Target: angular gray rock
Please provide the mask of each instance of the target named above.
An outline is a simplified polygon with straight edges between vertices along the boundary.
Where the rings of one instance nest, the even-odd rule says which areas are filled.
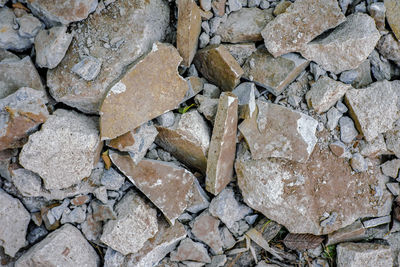
[[[98,113],[101,102],[115,80],[123,74],[127,67],[151,49],[153,43],[164,38],[169,20],[169,7],[163,0],[151,0],[147,2],[142,0],[129,1],[124,0],[114,2],[101,12],[92,14],[87,20],[79,23],[80,33],[76,34],[74,39],[62,62],[57,67],[47,73],[47,82],[51,94],[56,100],[89,113]],[[71,68],[81,60],[81,55],[92,56],[105,63],[94,81],[88,82],[71,72]]]
[[[379,32],[376,28],[374,20],[368,15],[361,13],[357,13],[347,17],[347,20],[341,24],[328,34],[322,35],[312,41],[303,47],[300,51],[302,56],[317,63],[326,70],[336,73],[339,73],[343,71],[357,68],[369,55],[372,51],[380,38]]]
[[[245,61],[251,54],[257,50],[254,43],[242,43],[240,44],[224,44],[225,47],[241,66],[243,65]]]
[[[22,37],[28,38],[32,38],[36,36],[40,30],[44,27],[43,23],[37,18],[30,14],[26,14],[16,19],[19,25],[18,34]]]
[[[185,260],[207,263],[211,263],[211,259],[204,245],[198,242],[195,242],[188,238],[182,240],[179,245],[176,251],[172,252],[170,257],[171,261],[187,261]]]
[[[61,189],[69,187],[80,182],[83,178],[88,177],[98,160],[102,144],[100,141],[98,126],[98,122],[96,118],[86,116],[73,111],[58,109],[48,119],[43,125],[41,130],[31,135],[27,144],[25,144],[20,154],[19,160],[21,165],[27,169],[37,173],[41,176],[47,189]]]
[[[351,159],[350,160],[350,164],[352,168],[355,172],[364,172],[368,170],[368,163],[364,157],[359,153],[354,153],[356,154],[353,154]]]
[[[29,213],[18,199],[11,196],[1,189],[0,190],[0,204],[1,202],[0,211],[0,241],[1,239],[0,246],[4,247],[4,251],[8,256],[14,257],[18,250],[23,247],[27,245],[27,243],[25,239],[27,232],[28,225],[30,221],[31,217]]]
[[[299,51],[303,46],[325,31],[336,26],[345,21],[345,17],[341,11],[336,0],[301,0],[294,3],[283,13],[277,16],[274,20],[267,24],[265,28],[262,32],[266,48],[275,57],[291,52]]]
[[[340,137],[342,142],[346,143],[350,143],[355,139],[358,134],[358,132],[355,127],[352,119],[346,116],[339,118],[340,133]]]
[[[393,61],[398,65],[400,66],[400,42],[395,38],[393,34],[390,33],[383,36],[382,36],[377,45],[377,48],[380,54],[382,54],[385,58]]]
[[[125,180],[125,177],[118,172],[113,168],[111,167],[109,170],[105,170],[101,178],[101,184],[105,186],[108,190],[119,190],[123,184]]]
[[[78,229],[70,224],[67,224],[51,233],[44,239],[40,242],[32,247],[16,261],[15,267],[32,266],[81,266],[94,267],[100,265],[100,259],[93,247],[89,243]]]
[[[382,267],[389,266],[393,266],[393,261],[391,255],[391,250],[390,246],[371,243],[342,243],[337,246],[337,267],[350,267],[367,266]]]
[[[381,165],[381,167],[383,174],[393,178],[396,179],[398,176],[400,165],[400,159],[395,159],[388,161]]]
[[[81,61],[74,65],[71,69],[71,71],[78,75],[82,78],[87,81],[90,81],[95,79],[99,73],[101,68],[102,62],[98,59],[91,56],[84,56]]]
[[[16,19],[15,15],[13,11],[7,7],[2,7],[4,8],[0,8],[0,48],[10,50],[21,52],[31,47],[32,43],[33,43],[31,39],[27,37],[20,36],[18,30],[18,24],[16,24]]]

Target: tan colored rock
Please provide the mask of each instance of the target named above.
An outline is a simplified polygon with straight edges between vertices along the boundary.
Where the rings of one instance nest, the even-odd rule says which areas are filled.
[[[399,15],[400,11],[400,1],[398,0],[384,0],[384,5],[386,9],[386,19],[395,36],[396,36],[399,41],[400,39],[400,19]]]
[[[0,100],[0,112],[3,117],[0,124],[3,130],[0,134],[0,150],[5,150],[3,149],[22,147],[27,140],[28,135],[37,129],[41,123],[45,122],[49,114],[46,105],[48,101],[47,97],[44,91],[32,89],[32,88],[23,87],[14,93]]]
[[[272,104],[265,102],[257,101],[257,115],[245,120],[239,125],[239,129],[249,146],[253,159],[265,159],[272,157],[284,158],[302,163],[306,162],[313,151],[317,140],[315,134],[318,122],[311,117],[304,114],[276,104]]]
[[[125,255],[138,252],[144,245],[147,240],[155,235],[158,231],[157,214],[156,210],[144,201],[138,194],[131,190],[120,200],[116,206],[115,210],[117,213],[117,220],[109,220],[104,226],[101,241],[115,250]]]
[[[239,84],[241,76],[243,75],[243,70],[237,62],[223,45],[211,45],[207,47],[198,51],[194,59],[194,63],[196,67],[206,79],[213,83],[223,90],[226,91],[231,91]]]
[[[185,238],[187,239],[182,240],[176,251],[172,252],[170,257],[172,261],[184,261],[188,260],[191,261],[207,263],[211,263],[211,259],[205,247],[202,243],[192,241],[190,238]]]
[[[336,0],[301,0],[295,2],[287,8],[285,12],[279,15],[272,21],[268,24],[262,32],[266,48],[275,57],[291,52],[299,51],[303,46],[325,31],[335,27],[345,21],[345,17],[341,11]]]
[[[358,131],[362,133],[367,141],[371,141],[380,134],[392,129],[394,123],[400,116],[397,106],[397,101],[398,97],[391,83],[385,80],[371,84],[369,87],[361,89],[354,89],[348,90],[345,96],[346,105],[348,106],[350,114],[354,121]]]
[[[141,160],[136,166],[129,156],[120,155],[116,153],[112,153],[110,157],[115,165],[128,177],[130,181],[154,203],[163,213],[169,222],[173,225],[175,221],[183,212],[186,208],[190,197],[191,190],[195,177],[187,170],[177,166],[173,163],[146,159]]]
[[[303,57],[315,62],[325,69],[327,71],[338,73],[359,67],[364,60],[370,55],[380,38],[380,34],[376,27],[373,19],[369,16],[363,13],[356,13],[347,17],[347,20],[327,35],[322,35],[304,46],[300,51]]]
[[[278,3],[274,9],[273,14],[275,16],[277,16],[285,12],[287,9],[292,3],[289,1],[283,0]]]
[[[196,218],[193,223],[192,230],[193,235],[199,240],[203,242],[209,246],[212,250],[214,254],[222,254],[223,243],[220,234],[218,227],[220,223],[219,220],[210,215],[208,211],[205,211]]]
[[[201,21],[200,10],[196,3],[192,0],[178,0],[178,17],[176,43],[177,41],[177,48],[179,52],[183,59],[182,65],[189,67],[197,50],[198,43],[198,39],[201,31]]]
[[[221,94],[219,102],[217,114],[215,120],[209,151],[208,153],[206,177],[206,190],[215,195],[222,191],[231,180],[233,175],[233,164],[235,156],[236,146],[236,138],[238,118],[238,101],[237,96],[229,92]]]
[[[47,83],[51,95],[57,100],[87,113],[98,113],[102,102],[110,88],[125,72],[132,64],[151,49],[153,43],[162,40],[166,34],[170,18],[168,3],[162,0],[123,0],[119,1],[111,1],[107,8],[93,14],[87,19],[77,24],[81,31],[76,33],[72,42],[64,58],[58,66],[47,73]],[[81,56],[89,54],[103,63],[100,72],[94,80],[86,81],[72,71],[73,67],[82,60]]]
[[[272,9],[262,10],[258,8],[243,8],[239,10],[231,13],[230,13],[226,21],[221,23],[217,30],[216,34],[220,35],[222,42],[234,43],[251,42],[259,41],[263,40],[261,33],[267,23],[273,20]]]
[[[156,126],[159,133],[155,142],[164,149],[172,154],[176,158],[189,166],[193,167],[204,173],[206,172],[207,162],[207,157],[210,141],[210,130],[208,124],[196,109],[183,114],[176,120],[173,126],[169,128],[160,126]]]
[[[309,108],[312,108],[319,114],[323,113],[327,111],[339,101],[344,95],[348,89],[352,88],[352,85],[347,85],[341,82],[336,81],[332,79],[327,76],[323,76],[316,82],[312,85],[310,90],[306,93],[306,100]]]
[[[261,47],[247,59],[243,67],[244,73],[243,77],[254,82],[258,85],[263,87],[275,95],[281,94],[286,87],[297,78],[298,75],[309,65],[309,61],[296,54],[292,53],[275,58],[269,53],[265,47]]]
[[[372,167],[368,173],[353,173],[346,159],[338,158],[327,149],[321,150],[318,146],[305,164],[296,163],[291,161],[275,159],[263,160],[247,160],[243,157],[236,161],[235,167],[238,179],[238,183],[245,201],[250,207],[263,213],[266,217],[283,225],[292,233],[309,233],[317,235],[330,233],[351,224],[361,217],[371,217],[384,216],[390,214],[392,202],[391,195],[386,189],[385,185],[386,179],[381,173],[378,166]]]
[[[152,51],[148,54],[131,69],[115,84],[112,87],[105,98],[101,107],[100,130],[102,139],[112,139],[128,132],[136,128],[145,122],[154,118],[176,107],[183,98],[188,90],[188,84],[179,74],[177,69],[182,59],[177,51],[172,45],[168,44],[157,43],[153,45]]]

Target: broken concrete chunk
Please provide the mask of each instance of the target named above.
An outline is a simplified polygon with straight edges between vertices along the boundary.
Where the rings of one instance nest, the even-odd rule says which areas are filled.
[[[233,175],[233,166],[236,148],[236,138],[238,118],[238,99],[232,92],[221,93],[219,101],[217,113],[214,124],[207,161],[206,182],[206,190],[215,195],[222,191],[231,180]]]
[[[15,262],[15,267],[30,266],[88,266],[94,267],[100,265],[100,259],[93,247],[87,241],[78,229],[70,224],[66,224],[59,229],[51,233],[44,239],[40,242],[32,247]]]
[[[136,128],[147,121],[153,119],[169,110],[176,108],[180,101],[188,90],[188,84],[179,74],[177,70],[178,66],[182,59],[179,55],[177,50],[170,44],[157,43],[153,45],[152,51],[148,54],[124,75],[122,79],[112,86],[105,99],[101,107],[100,131],[102,139],[112,139]],[[122,116],[125,120],[121,120]]]
[[[393,127],[393,123],[399,118],[399,114],[397,106],[397,100],[398,96],[392,87],[390,82],[385,80],[373,83],[368,87],[364,89],[352,89],[348,90],[345,96],[346,105],[348,106],[350,115],[354,120],[357,128],[365,137],[366,141],[371,141],[381,133],[383,133],[389,130]]]
[[[346,20],[339,7],[337,1],[333,0],[301,0],[294,3],[283,13],[279,15],[269,23],[266,26],[262,33],[265,43],[265,45],[270,53],[275,57],[291,52],[299,51],[303,46],[325,31],[335,27]]]
[[[151,207],[141,197],[131,190],[120,200],[116,206],[117,218],[116,220],[109,220],[104,226],[103,233],[101,237],[101,241],[115,250],[125,255],[138,252],[143,246],[145,242],[156,234],[158,230],[157,213],[155,209]]]
[[[37,129],[40,124],[46,121],[49,115],[46,105],[48,101],[47,97],[44,91],[32,89],[33,88],[23,87],[14,93],[0,100],[0,116],[2,117],[0,125],[2,129],[0,136],[0,150],[5,150],[3,149],[22,147],[27,140],[28,135]]]
[[[393,260],[391,254],[391,250],[390,246],[372,243],[342,243],[337,246],[337,267],[347,267],[370,266],[393,266]]]
[[[14,257],[18,250],[23,247],[27,245],[25,238],[26,237],[28,225],[30,221],[31,217],[29,213],[25,208],[21,202],[17,199],[8,194],[0,188],[0,204],[1,202],[0,211],[0,238],[1,242],[0,246],[4,247],[4,251],[8,256]]]
[[[88,81],[94,80],[98,75],[100,72],[101,67],[102,63],[100,60],[94,57],[90,56],[84,56],[83,59],[72,67],[71,71],[75,73],[85,80]]]
[[[258,115],[245,120],[239,125],[239,129],[250,148],[253,159],[265,159],[272,157],[284,158],[303,163],[307,161],[312,152],[317,141],[315,134],[318,122],[311,117],[302,113],[292,110],[282,106],[261,101],[257,101]]]
[[[178,50],[183,59],[182,65],[189,67],[197,50],[198,43],[198,39],[201,31],[201,21],[200,10],[195,1],[191,0],[178,0],[178,21],[176,37],[177,47]]]
[[[398,40],[400,40],[400,18],[398,14],[400,13],[400,1],[398,0],[384,0],[384,5],[386,9],[386,19],[391,29]]]
[[[277,58],[275,58],[267,51],[265,47],[261,47],[248,58],[243,66],[244,73],[243,77],[251,81],[253,81],[258,85],[263,87],[275,95],[281,94],[286,87],[297,78],[298,75],[308,66],[309,62],[297,54],[293,53],[287,54]]]
[[[179,245],[176,251],[172,252],[170,257],[172,262],[173,261],[184,261],[188,260],[193,261],[207,263],[211,263],[211,259],[204,245],[198,242],[195,242],[188,238],[187,238],[183,240],[182,240]]]
[[[188,171],[172,163],[154,160],[144,159],[136,165],[129,156],[125,156],[114,153],[110,155],[110,156],[114,164],[118,167],[120,171],[124,173],[134,185],[148,197],[163,213],[169,222],[173,225],[175,221],[183,212],[186,208],[188,203],[193,182],[196,178]]]
[[[16,18],[13,11],[7,7],[2,7],[0,10],[0,48],[8,50],[11,50],[20,52],[30,48],[32,44],[32,40],[28,37],[23,37],[19,35],[18,30],[18,24],[16,24]]]
[[[247,58],[254,52],[257,50],[254,43],[245,43],[241,44],[224,44],[225,47],[236,60],[240,66],[242,66]]]
[[[124,0],[120,1],[112,1],[104,11],[92,14],[89,18],[77,24],[80,30],[76,33],[71,45],[64,58],[57,68],[50,70],[47,74],[47,82],[51,95],[58,101],[88,113],[98,113],[102,101],[112,85],[121,77],[130,65],[151,49],[153,43],[163,39],[166,33],[170,16],[168,4],[162,0],[152,0],[148,1],[140,0]],[[103,64],[97,78],[90,82],[83,79],[70,70],[81,61],[81,56],[90,56],[108,64]],[[158,72],[153,67],[149,74]],[[49,5],[53,5],[53,1],[48,1]],[[133,125],[131,130],[140,125]],[[148,81],[148,78],[143,78],[142,81]],[[159,73],[164,73],[164,69]]]
[[[198,71],[207,79],[212,83],[216,85],[224,91],[231,91],[239,84],[241,76],[243,75],[243,71],[238,63],[229,52],[223,45],[211,45],[207,47],[198,51],[194,59],[194,63]]]
[[[204,119],[196,109],[183,114],[176,119],[174,125],[170,128],[159,126],[157,126],[158,134],[156,141],[157,144],[170,153],[179,160],[188,165],[204,173],[206,172],[207,162],[207,157],[210,141],[210,131],[209,127]]]
[[[197,239],[203,242],[209,246],[212,250],[214,254],[222,254],[223,243],[221,239],[220,233],[218,228],[220,221],[209,214],[209,212],[205,211],[197,217],[194,220],[192,228],[192,232]]]
[[[307,102],[310,108],[312,107],[316,112],[320,114],[327,111],[336,104],[336,102],[342,98],[348,89],[352,88],[351,85],[347,85],[332,79],[327,76],[323,76],[322,78],[318,79],[318,81],[312,85],[310,91],[307,92],[306,97]]]
[[[374,20],[368,15],[361,13],[356,13],[347,17],[347,20],[340,25],[331,32],[320,36],[303,47],[300,51],[302,56],[317,63],[322,66],[325,70],[330,71],[335,73],[339,73],[343,71],[357,68],[367,58],[374,48],[380,38],[379,32],[376,28]]]
[[[382,36],[377,45],[377,48],[380,54],[384,56],[385,58],[394,61],[399,67],[400,65],[400,43],[399,41],[395,39],[394,34],[390,33],[383,36]]]
[[[99,152],[103,146],[101,145],[97,123],[97,119],[83,115],[73,111],[58,109],[47,120],[42,126],[41,130],[31,135],[27,144],[25,144],[20,154],[19,160],[21,165],[27,169],[37,173],[43,178],[46,189],[61,189],[69,187],[80,182],[83,178],[88,177],[99,158]],[[59,156],[55,157],[56,153]]]
[[[263,40],[261,33],[267,23],[271,21],[274,18],[272,14],[272,9],[262,10],[258,8],[243,8],[238,11],[230,13],[226,21],[222,22],[218,28],[216,34],[220,35],[222,42],[235,43],[249,42],[253,42]]]
[[[266,217],[283,225],[292,233],[309,233],[317,235],[330,233],[352,223],[360,217],[372,217],[389,215],[391,208],[391,195],[386,189],[385,183],[386,179],[380,172],[379,168],[372,168],[369,173],[363,173],[353,174],[347,160],[336,157],[327,149],[321,150],[317,148],[313,153],[307,163],[301,164],[285,160],[272,159],[266,160],[237,160],[235,166],[239,185],[245,201],[250,207],[263,213]],[[327,177],[335,177],[338,179],[331,179]],[[315,192],[310,195],[310,191]]]

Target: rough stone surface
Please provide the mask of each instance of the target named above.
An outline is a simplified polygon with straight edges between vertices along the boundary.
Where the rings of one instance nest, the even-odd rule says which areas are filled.
[[[18,32],[18,28],[14,30],[14,21],[16,21],[16,17],[12,10],[7,7],[2,7],[4,8],[0,8],[0,48],[9,50],[18,51],[23,51],[27,49],[32,46],[32,42],[29,37],[24,37],[20,36]]]
[[[100,60],[94,57],[90,56],[84,56],[81,61],[76,64],[72,67],[71,71],[78,75],[85,80],[88,81],[94,80],[100,72],[102,63]]]
[[[358,134],[358,132],[355,127],[352,119],[346,116],[339,118],[340,133],[340,137],[342,142],[346,143],[350,143],[355,139]]]
[[[200,10],[196,3],[192,0],[178,0],[178,14],[177,37],[177,48],[179,52],[183,59],[182,64],[185,66],[189,67],[197,50],[198,43],[198,39],[201,31],[201,21]]]
[[[223,243],[221,239],[220,234],[218,227],[220,223],[219,220],[210,215],[208,211],[206,211],[201,214],[194,220],[192,228],[192,232],[197,239],[203,242],[209,246],[212,250],[214,254],[222,254]]]
[[[214,123],[215,117],[217,112],[219,99],[213,99],[202,95],[198,95],[195,97],[195,101],[198,105],[198,111],[203,114],[206,119],[213,123]]]
[[[231,180],[233,175],[233,166],[236,148],[236,138],[238,118],[238,102],[237,97],[232,93],[229,92],[221,94],[219,102],[217,114],[216,116],[207,159],[206,182],[206,190],[215,195],[222,191]]]
[[[381,169],[383,173],[383,174],[396,179],[398,176],[399,169],[400,167],[400,159],[394,159],[389,161],[388,161],[381,165]]]
[[[371,3],[369,6],[369,12],[371,16],[372,17],[373,17],[378,30],[382,33],[386,33],[387,31],[385,28],[385,17],[386,9],[383,2],[377,2],[375,3]]]
[[[112,139],[138,127],[143,123],[160,115],[176,107],[189,89],[187,82],[180,76],[177,70],[178,66],[182,59],[177,51],[172,45],[158,43],[153,45],[151,52],[124,75],[124,77],[111,87],[101,107],[100,129],[102,139]]]
[[[238,63],[229,52],[223,45],[211,45],[207,47],[198,51],[194,59],[194,63],[198,71],[208,80],[216,85],[224,91],[231,91],[239,84],[241,76],[243,75],[243,71]]]
[[[24,87],[14,93],[0,100],[0,114],[1,118],[0,123],[2,130],[0,133],[0,150],[5,150],[3,149],[21,147],[27,140],[27,136],[38,128],[41,123],[45,122],[49,114],[46,105],[48,101],[44,91],[35,90],[35,89]]]
[[[400,39],[400,18],[398,15],[400,12],[400,1],[398,0],[384,0],[384,5],[386,9],[386,19],[390,27],[397,38],[399,41]]]
[[[262,10],[258,8],[243,8],[238,11],[230,13],[226,21],[221,23],[217,30],[216,34],[220,35],[222,42],[235,43],[252,42],[264,40],[262,39],[261,32],[269,21],[270,21],[274,18],[272,14],[272,9]]]
[[[19,160],[21,165],[27,169],[37,173],[43,178],[46,189],[61,189],[66,188],[78,183],[84,178],[89,176],[99,157],[99,153],[102,147],[100,140],[97,123],[97,119],[79,114],[77,112],[58,109],[48,119],[42,126],[41,130],[31,135],[27,144],[25,144],[20,154]]]
[[[356,153],[354,154],[353,154],[351,159],[350,160],[350,164],[352,168],[355,172],[364,172],[368,170],[368,163],[360,153]]]
[[[153,43],[164,38],[169,19],[169,9],[167,3],[161,0],[152,0],[148,1],[140,0],[131,1],[123,0],[112,3],[101,12],[92,14],[89,18],[79,24],[80,28],[64,58],[57,68],[49,71],[47,75],[47,81],[51,94],[56,100],[89,113],[98,113],[101,102],[115,81],[125,72],[127,67],[151,49]],[[81,55],[89,55],[107,63],[103,65],[99,74],[95,80],[87,82],[71,71],[74,65],[81,61]]]
[[[61,61],[64,57],[73,38],[73,34],[67,33],[67,26],[58,26],[48,29],[44,29],[39,32],[35,39],[36,63],[39,67],[52,69],[56,67]],[[74,68],[71,69],[74,71]]]
[[[236,162],[236,171],[238,178],[238,183],[245,201],[250,207],[263,213],[266,217],[283,225],[292,233],[311,233],[317,235],[330,233],[350,224],[360,217],[368,217],[385,216],[391,213],[391,197],[385,186],[385,179],[378,168],[371,169],[369,173],[353,174],[347,160],[335,157],[329,150],[321,150],[317,147],[306,164],[300,164],[284,160],[273,159],[267,160],[246,160],[242,159]]]
[[[243,65],[245,61],[251,54],[257,50],[254,43],[243,43],[241,44],[224,44],[225,47],[236,60],[239,64],[241,66]]]
[[[377,137],[381,133],[385,132],[393,127],[393,123],[399,118],[399,114],[397,106],[398,98],[390,82],[386,81],[380,81],[372,84],[368,87],[364,89],[354,89],[348,90],[345,96],[346,105],[348,106],[349,112],[355,123],[358,130],[364,135],[366,140],[370,141]]]
[[[257,107],[258,111],[257,115],[245,120],[239,125],[239,129],[249,146],[253,159],[265,159],[272,157],[284,158],[303,163],[307,161],[312,152],[317,141],[315,134],[318,122],[311,117],[304,114],[279,105],[267,103],[268,102],[257,101]]]
[[[124,173],[134,185],[148,197],[163,213],[169,222],[173,225],[175,221],[183,212],[186,208],[188,203],[193,182],[196,178],[188,171],[172,163],[160,161],[144,159],[136,165],[129,156],[124,156],[114,153],[110,155],[110,156],[114,164],[118,167],[120,171]]]
[[[5,253],[12,257],[14,257],[18,250],[26,245],[27,245],[25,239],[27,232],[28,225],[30,221],[31,217],[29,213],[18,199],[15,198],[0,189],[0,201],[1,205],[0,210],[0,224],[2,225],[0,228],[0,244],[4,249]]]
[[[337,73],[347,70],[357,68],[367,58],[374,48],[380,38],[379,32],[376,28],[374,20],[368,15],[361,13],[357,13],[347,17],[347,20],[332,31],[331,33],[321,36],[304,46],[300,52],[302,56],[317,63],[325,69],[325,70]]]
[[[267,51],[265,47],[261,47],[247,59],[243,67],[244,73],[243,77],[256,83],[256,84],[265,88],[275,95],[280,95],[288,85],[295,80],[298,75],[308,66],[309,62],[297,54],[291,53],[275,58]]]
[[[345,17],[342,13],[338,5],[337,1],[331,0],[301,0],[294,3],[283,13],[278,16],[266,26],[262,33],[265,43],[265,45],[270,53],[275,57],[291,52],[299,51],[303,46],[325,31],[336,26],[345,21]]]
[[[376,266],[376,267],[393,266],[393,261],[391,255],[391,251],[390,246],[371,243],[342,243],[337,246],[337,266],[340,267]]]
[[[193,213],[197,213],[207,208],[210,204],[208,196],[204,190],[200,185],[197,179],[195,179],[192,188],[191,196],[188,203],[187,211]]]
[[[313,108],[316,112],[320,114],[327,111],[336,104],[336,102],[342,98],[348,89],[353,88],[349,85],[347,85],[332,79],[327,76],[324,76],[317,81],[317,82],[312,85],[310,90],[306,93],[306,99],[309,106]]]
[[[15,267],[30,266],[92,266],[94,267],[99,265],[100,261],[99,257],[92,246],[86,240],[78,229],[70,224],[67,224],[51,233],[43,240],[31,248],[16,261]]]
[[[172,252],[170,257],[172,261],[184,261],[188,260],[192,261],[208,263],[211,263],[211,259],[208,254],[207,250],[203,244],[196,242],[195,242],[188,238],[182,240],[176,251]]]
[[[381,54],[387,59],[394,61],[396,64],[400,66],[400,43],[399,41],[395,39],[394,35],[390,33],[383,36],[382,36],[377,45],[377,48],[380,54]]]
[[[333,107],[326,113],[327,119],[327,121],[326,126],[328,130],[332,130],[336,128],[338,124],[339,120],[343,115],[340,111],[337,110],[337,108]]]
[[[44,26],[42,22],[37,18],[34,16],[30,14],[26,14],[21,17],[17,18],[17,21],[19,25],[18,34],[22,37],[30,38],[34,37],[38,34],[39,30],[43,28]]]
[[[109,220],[104,226],[103,233],[101,237],[101,241],[117,251],[125,255],[138,252],[144,245],[147,240],[155,235],[158,231],[157,214],[156,210],[148,204],[139,196],[135,192],[131,190],[120,200],[116,206],[117,218],[116,220]]]

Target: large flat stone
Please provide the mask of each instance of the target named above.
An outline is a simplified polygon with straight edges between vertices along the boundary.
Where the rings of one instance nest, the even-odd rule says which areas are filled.
[[[160,126],[156,126],[159,133],[156,139],[156,143],[164,149],[172,154],[176,158],[189,166],[199,170],[204,173],[205,173],[207,165],[207,157],[210,141],[210,130],[208,124],[196,109],[183,114],[178,118],[175,121],[174,125],[169,128]]]
[[[100,105],[106,94],[115,81],[125,72],[127,67],[151,49],[153,43],[163,39],[169,22],[169,9],[167,3],[162,0],[136,0],[132,1],[124,0],[114,2],[101,12],[92,14],[87,20],[79,23],[80,33],[76,33],[75,37],[65,57],[57,67],[47,73],[47,84],[53,97],[58,101],[77,108],[82,111],[92,113],[98,113]],[[81,55],[88,54],[105,63],[94,81],[87,81],[71,71],[74,66],[81,61]]]
[[[337,246],[337,267],[348,267],[369,266],[380,267],[393,266],[393,260],[391,256],[391,250],[390,246],[386,245],[377,244],[371,243],[342,243]]]
[[[39,125],[46,121],[49,115],[46,105],[48,101],[47,97],[44,91],[32,89],[33,88],[23,87],[14,93],[0,100],[0,112],[2,119],[0,125],[2,130],[0,134],[0,150],[5,150],[3,149],[22,147],[27,140],[28,135],[37,129]]]
[[[345,96],[346,105],[348,106],[350,114],[354,121],[357,128],[365,137],[366,141],[371,141],[380,134],[392,129],[394,123],[400,116],[397,105],[398,97],[393,87],[392,82],[384,81],[375,82],[366,88],[360,89],[354,89],[348,90]]]
[[[261,32],[269,21],[270,21],[274,18],[272,14],[272,9],[262,10],[258,8],[243,8],[238,11],[233,12],[229,14],[226,21],[222,22],[218,28],[216,34],[221,35],[221,42],[235,43],[252,42],[264,40],[262,39]]]
[[[385,185],[386,179],[381,173],[378,166],[369,169],[368,173],[354,173],[346,160],[335,156],[327,149],[321,150],[317,147],[306,164],[301,164],[286,160],[273,159],[265,160],[247,160],[243,156],[237,160],[235,165],[238,181],[244,200],[250,207],[263,213],[266,217],[283,225],[292,233],[309,233],[317,235],[327,234],[351,224],[361,217],[376,217],[390,214],[392,202],[391,195],[386,189]]]
[[[335,27],[346,20],[341,11],[336,0],[298,0],[287,8],[285,12],[277,16],[274,20],[267,24],[262,33],[264,39],[265,45],[270,53],[275,57],[291,52],[299,51],[303,46],[325,31]]]
[[[257,101],[257,115],[246,119],[239,125],[239,129],[243,135],[250,149],[253,159],[266,159],[270,157],[284,158],[302,163],[306,162],[313,151],[317,140],[315,134],[318,122],[311,117],[304,114],[276,104],[272,104],[265,102]]]
[[[155,235],[158,231],[157,214],[156,210],[146,203],[138,194],[131,190],[120,200],[116,206],[115,211],[117,212],[117,216],[116,220],[109,220],[104,226],[102,235],[100,239],[101,241],[115,250],[125,255],[138,252],[144,245],[147,240]]]
[[[25,208],[21,202],[17,199],[8,194],[0,188],[0,225],[1,223],[0,232],[0,245],[4,248],[4,252],[9,256],[14,257],[18,250],[28,244],[27,243],[25,237],[26,237],[28,225],[30,221],[31,217],[29,213]]]
[[[173,225],[175,221],[183,212],[186,208],[190,197],[191,190],[195,177],[188,171],[172,163],[160,161],[145,159],[142,160],[136,165],[129,156],[124,156],[113,152],[110,157],[114,164],[118,167],[120,171],[124,173],[132,183],[150,199],[163,213],[169,222]]]
[[[380,34],[375,25],[374,19],[364,13],[357,13],[347,17],[346,21],[337,27],[332,32],[320,36],[303,47],[300,51],[302,56],[317,63],[326,70],[336,73],[339,73],[343,71],[357,68],[367,58],[374,48],[380,38]]]
[[[205,78],[216,85],[220,88],[225,91],[231,91],[239,84],[241,76],[243,75],[243,71],[238,63],[229,52],[223,45],[211,45],[198,51],[194,59],[194,63],[196,67]]]
[[[29,136],[29,141],[24,146],[19,157],[20,164],[27,169],[37,173],[41,176],[47,189],[61,189],[66,188],[78,183],[83,179],[91,174],[91,172],[98,160],[102,144],[100,140],[97,122],[96,118],[83,115],[73,111],[69,111],[62,109],[57,109],[42,126],[41,130]]]
[[[136,128],[147,121],[157,117],[162,114],[177,107],[180,102],[184,97],[189,88],[187,82],[179,74],[177,69],[182,59],[177,51],[172,45],[168,44],[157,43],[153,45],[152,51],[148,54],[131,69],[115,84],[111,88],[103,102],[101,107],[100,128],[102,139],[112,139]]]
[[[233,166],[236,148],[236,138],[238,118],[238,101],[237,96],[230,92],[222,93],[220,97],[212,135],[208,154],[206,175],[206,190],[215,195],[222,191],[231,180],[233,175]]]
[[[400,11],[400,1],[398,0],[384,0],[384,5],[386,9],[386,19],[390,27],[397,38],[399,41],[400,39],[400,19],[399,15]]]
[[[286,87],[297,78],[297,77],[309,64],[309,62],[297,54],[291,53],[275,58],[269,53],[265,47],[261,47],[247,59],[243,67],[244,73],[243,77],[256,83],[256,84],[265,88],[275,95],[281,94]]]

